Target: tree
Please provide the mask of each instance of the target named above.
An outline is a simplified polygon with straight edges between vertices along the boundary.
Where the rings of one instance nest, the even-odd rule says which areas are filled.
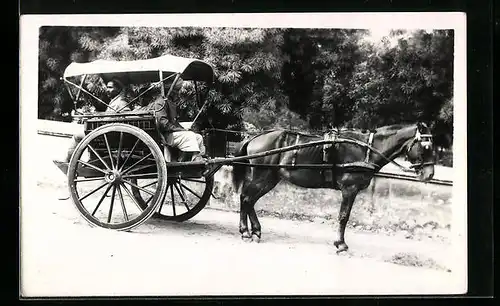
[[[352,90],[350,94],[355,102],[355,112],[351,120],[351,124],[370,128],[382,125],[421,120],[436,126],[439,120],[440,113],[446,112],[443,108],[446,103],[452,103],[453,83],[453,31],[437,30],[429,32],[423,30],[411,32],[400,30],[392,33],[379,44],[367,46],[365,60],[358,64],[351,82]],[[439,124],[446,127],[446,133],[453,133],[452,121],[443,122]]]
[[[41,27],[39,37],[39,93],[38,114],[39,118],[57,119],[61,120],[64,113],[69,112],[72,107],[71,100],[60,78],[63,74],[65,68],[72,62],[84,62],[96,57],[95,56],[105,40],[116,32],[119,28],[103,27],[94,27],[90,28],[84,27]]]
[[[214,86],[207,96],[208,106],[199,118],[198,128],[212,127],[235,129],[242,129],[244,120],[262,128],[278,127],[323,130],[333,126],[350,126],[362,128],[372,128],[383,125],[421,120],[429,122],[439,135],[451,135],[453,130],[453,31],[415,31],[395,30],[376,45],[363,39],[368,31],[343,29],[216,28],[185,27],[181,28],[139,27],[105,28],[59,27],[47,27],[40,30],[40,90],[39,118],[61,119],[62,114],[69,111],[72,105],[60,79],[65,67],[72,61],[89,61],[98,59],[132,60],[149,58],[167,54],[203,59],[214,66],[216,78]],[[183,120],[192,120],[201,106],[195,104],[195,87],[187,84],[181,91],[180,114]],[[88,90],[99,96],[103,94],[101,86],[89,84]],[[132,96],[137,96],[147,85],[130,87]],[[153,98],[147,95],[138,101],[143,105]],[[199,90],[208,89],[200,83]]]

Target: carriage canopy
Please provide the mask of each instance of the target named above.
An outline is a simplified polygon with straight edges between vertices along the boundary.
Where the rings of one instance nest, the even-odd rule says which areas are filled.
[[[212,83],[214,79],[214,71],[212,66],[206,62],[197,59],[180,57],[171,55],[164,55],[159,57],[148,59],[127,61],[107,60],[97,60],[92,62],[82,63],[72,62],[66,69],[63,75],[64,79],[91,74],[97,74],[101,76],[103,80],[107,81],[115,77],[117,77],[130,84],[136,84],[156,82],[159,80],[159,73],[162,72],[163,78],[175,73],[179,73],[181,78],[185,80],[200,81]]]

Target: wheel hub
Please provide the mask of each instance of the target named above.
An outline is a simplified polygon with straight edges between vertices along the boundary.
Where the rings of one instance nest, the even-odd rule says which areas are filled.
[[[105,178],[106,182],[111,183],[117,182],[121,180],[121,176],[119,172],[115,170],[111,171],[110,171],[105,174]]]

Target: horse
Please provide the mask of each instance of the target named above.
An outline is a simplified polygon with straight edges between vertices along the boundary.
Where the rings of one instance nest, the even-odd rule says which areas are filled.
[[[240,163],[233,164],[233,186],[237,192],[241,186],[240,201],[240,214],[239,231],[243,240],[254,242],[260,242],[262,230],[254,206],[259,199],[274,188],[283,179],[294,185],[306,188],[330,188],[341,192],[342,199],[338,216],[339,225],[337,239],[333,242],[339,253],[349,250],[345,238],[345,231],[354,201],[358,193],[368,187],[373,177],[382,167],[391,162],[409,171],[414,171],[420,181],[430,181],[434,175],[435,160],[430,129],[425,123],[420,122],[415,124],[401,124],[384,126],[371,131],[348,129],[335,130],[334,138],[328,137],[330,145],[318,145],[307,147],[299,147],[303,144],[328,139],[319,135],[306,134],[295,131],[278,129],[263,132],[241,142],[234,155],[242,157],[290,146],[297,148],[275,154],[256,158],[243,159]],[[407,169],[393,160],[400,155],[405,155],[408,161],[413,164]],[[248,218],[251,224],[251,231],[248,227]]]

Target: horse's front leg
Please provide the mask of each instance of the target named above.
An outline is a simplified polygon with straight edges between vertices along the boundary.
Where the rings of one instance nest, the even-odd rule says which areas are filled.
[[[251,234],[249,233],[248,226],[248,217],[247,219],[248,214],[247,209],[247,205],[244,204],[245,198],[242,193],[240,197],[240,216],[239,231],[243,240],[247,240],[251,238]]]
[[[348,250],[348,246],[345,242],[345,229],[350,216],[351,210],[356,196],[359,190],[356,186],[350,186],[342,188],[342,200],[338,218],[339,224],[338,233],[338,237],[334,244],[337,249],[337,254]]]

